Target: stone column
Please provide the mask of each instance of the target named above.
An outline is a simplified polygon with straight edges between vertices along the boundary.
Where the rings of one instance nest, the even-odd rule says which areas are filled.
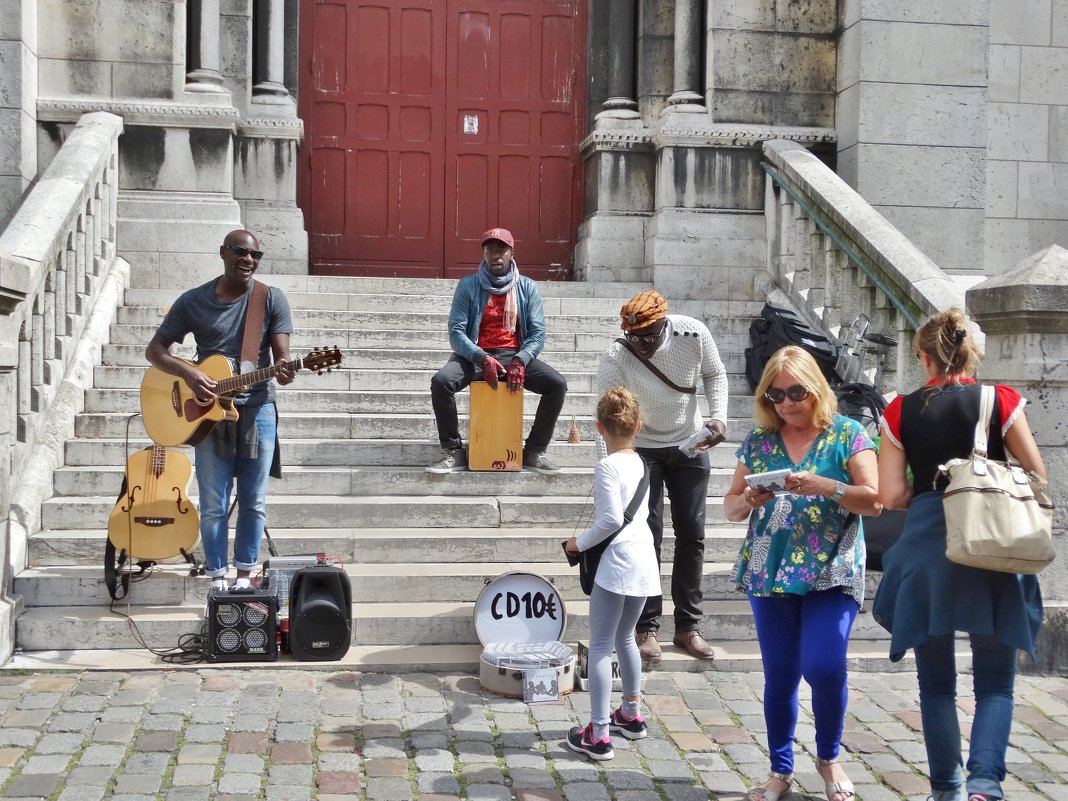
[[[220,0],[188,0],[188,35],[187,66],[188,70],[185,91],[199,93],[226,93],[220,69]]]
[[[1064,534],[1068,523],[1068,441],[1064,421],[1068,413],[1068,363],[1063,356],[1068,352],[1068,251],[1055,244],[997,276],[980,283],[966,293],[968,309],[985,334],[985,356],[981,369],[981,379],[1014,386],[1029,402],[1025,413],[1050,477],[1050,489],[1055,506],[1053,530],[1057,559],[1040,576],[1046,618],[1038,640],[1038,672],[1061,672],[1068,663],[1068,540]]]
[[[701,57],[700,44],[702,32],[702,0],[676,0],[675,4],[673,93],[668,100],[668,107],[664,109],[665,114],[675,112],[704,112],[701,78]]]
[[[610,43],[608,97],[602,105],[604,110],[596,116],[597,123],[607,119],[622,120],[637,120],[639,116],[635,96],[636,61],[635,54],[635,0],[613,0],[610,7],[608,22]]]
[[[252,88],[252,103],[293,105],[293,100],[284,83],[285,51],[284,32],[285,34],[284,0],[255,0],[253,10],[254,84]]]

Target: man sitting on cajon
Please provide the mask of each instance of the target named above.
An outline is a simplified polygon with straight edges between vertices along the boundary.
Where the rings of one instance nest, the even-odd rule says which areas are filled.
[[[533,424],[525,443],[523,465],[543,473],[557,473],[560,469],[551,463],[545,452],[551,440],[567,389],[566,379],[537,357],[545,345],[545,323],[542,299],[534,280],[520,275],[514,257],[514,238],[507,229],[493,228],[484,233],[481,241],[482,259],[476,272],[461,279],[455,289],[449,319],[449,339],[453,354],[431,381],[432,400],[443,458],[426,468],[428,472],[443,474],[467,469],[468,460],[459,433],[455,394],[475,380],[484,379],[494,390],[502,380],[513,393],[524,387],[541,396]]]

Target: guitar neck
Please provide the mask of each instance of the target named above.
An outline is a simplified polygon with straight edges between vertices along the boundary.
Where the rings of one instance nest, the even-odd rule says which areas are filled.
[[[239,374],[221,380],[217,383],[216,392],[219,396],[238,393],[253,385],[273,379],[284,366],[280,363],[265,368],[261,368],[249,373]],[[303,357],[286,363],[298,371],[303,367]]]

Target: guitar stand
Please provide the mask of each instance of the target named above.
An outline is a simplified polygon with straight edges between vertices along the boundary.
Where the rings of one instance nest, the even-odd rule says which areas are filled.
[[[198,562],[192,554],[183,549],[180,549],[180,553],[189,565],[189,577],[205,576],[205,567],[203,562]]]

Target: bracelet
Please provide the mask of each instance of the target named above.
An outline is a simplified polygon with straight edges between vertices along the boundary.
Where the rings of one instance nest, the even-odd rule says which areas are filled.
[[[831,500],[835,502],[840,502],[846,492],[847,487],[842,481],[835,481],[834,487],[834,491],[830,497]]]

